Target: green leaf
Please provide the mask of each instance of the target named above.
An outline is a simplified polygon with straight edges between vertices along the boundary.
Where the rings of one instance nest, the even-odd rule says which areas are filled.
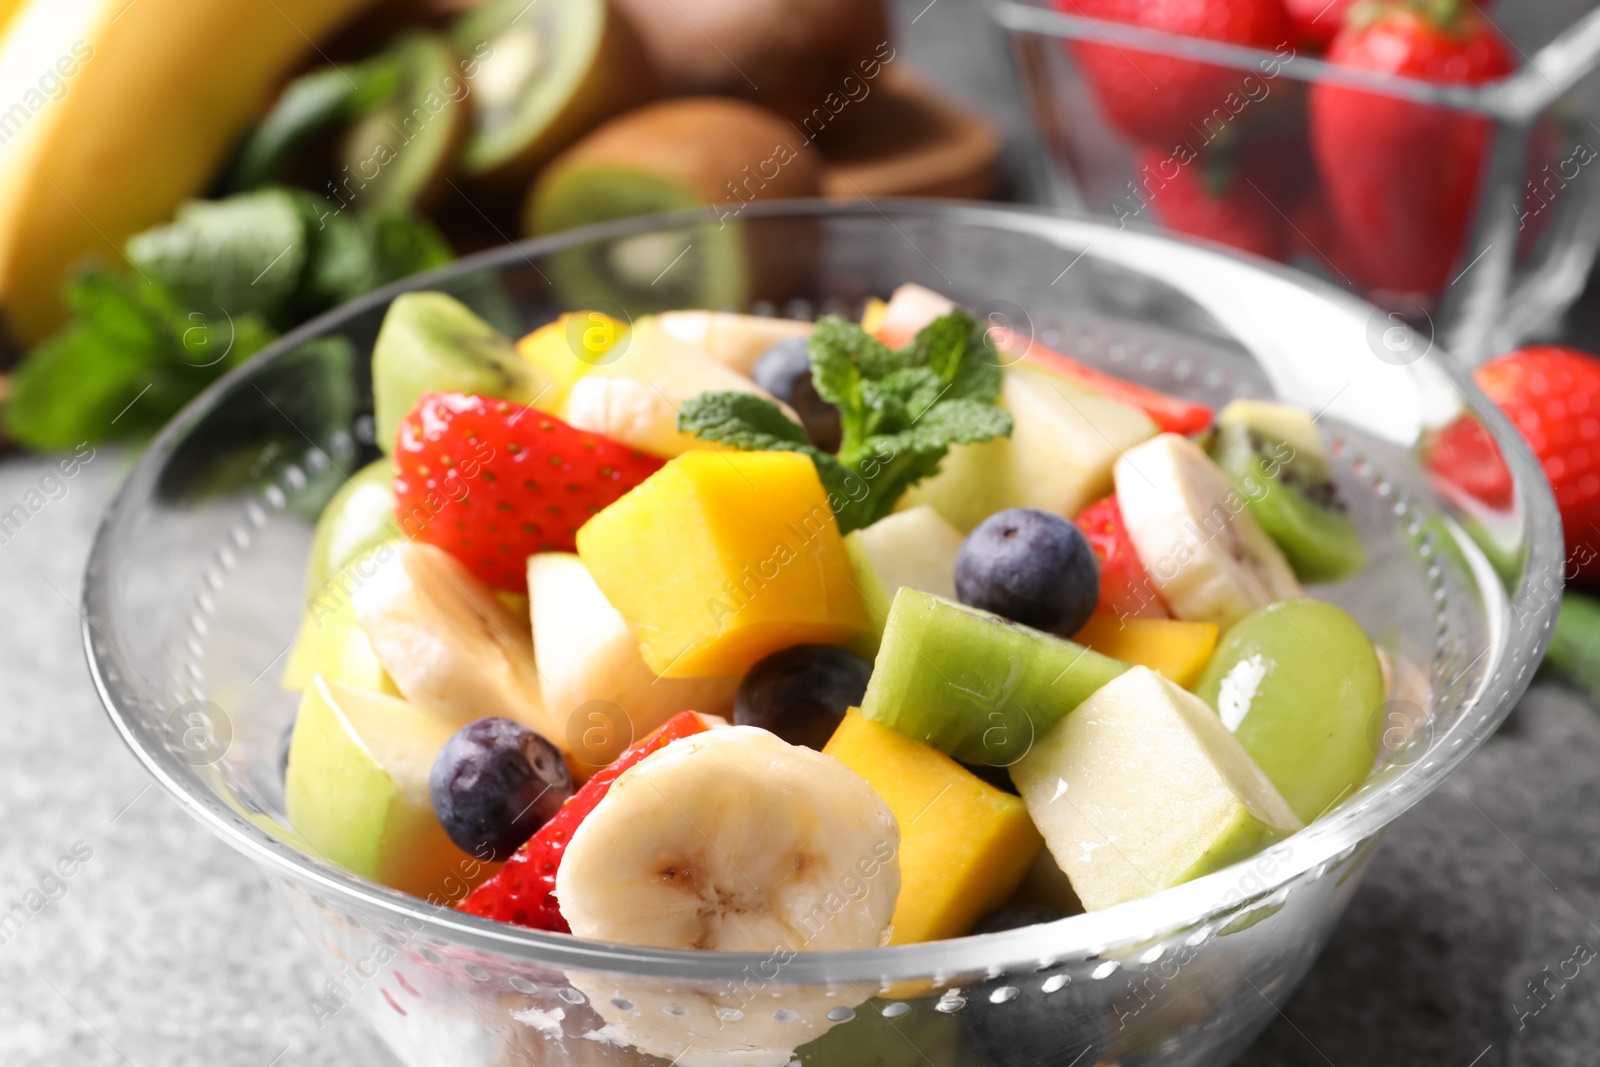
[[[159,427],[201,389],[270,342],[274,335],[256,316],[212,317],[185,311],[171,292],[157,283],[146,283],[100,268],[91,268],[70,283],[65,297],[74,317],[70,324],[31,351],[14,373],[5,412],[8,431],[23,445],[37,449],[67,449],[81,444],[142,437]]]
[[[283,91],[275,105],[240,148],[223,183],[225,193],[247,192],[274,181],[297,151],[319,133],[362,116],[394,98],[400,88],[400,69],[391,56],[382,56],[363,63],[316,69],[294,80]]]
[[[763,397],[743,392],[706,392],[681,404],[678,415],[678,428],[683,432],[693,433],[702,439],[726,444],[747,451],[774,450],[804,450],[810,448],[804,430],[789,419],[777,405]]]
[[[802,431],[769,402],[740,394],[707,394],[686,405],[679,424],[683,430],[739,448],[804,450],[813,456],[842,531],[861,528],[888,514],[909,486],[936,473],[951,444],[987,441],[1012,432],[1012,416],[996,405],[1003,373],[986,333],[972,316],[958,309],[925,326],[909,346],[893,352],[855,324],[827,315],[815,325],[808,345],[814,385],[821,398],[839,407],[842,433],[838,458],[824,455],[806,443]]]
[[[167,287],[182,305],[209,315],[260,314],[272,319],[298,286],[309,251],[306,229],[294,197],[286,191],[276,189],[247,194],[222,201],[190,201],[179,208],[174,221],[129,238],[124,253],[141,278]]]

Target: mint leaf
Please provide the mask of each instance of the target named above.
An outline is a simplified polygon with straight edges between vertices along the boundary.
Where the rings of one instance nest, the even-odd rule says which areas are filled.
[[[380,56],[366,62],[318,68],[294,80],[283,91],[274,106],[238,151],[222,185],[227,192],[244,192],[274,181],[297,152],[319,133],[366,114],[397,96],[401,85],[400,70],[391,56]]]
[[[811,447],[801,430],[777,406],[761,398],[739,393],[704,394],[684,405],[679,418],[680,430],[746,450],[800,450],[813,458],[842,531],[866,527],[889,513],[909,486],[936,473],[951,445],[981,442],[1011,434],[1012,416],[997,405],[1003,374],[987,334],[972,316],[958,309],[928,324],[907,347],[894,352],[853,323],[831,315],[817,321],[809,341],[813,383],[819,396],[839,408],[842,434],[837,458]]]
[[[7,429],[23,445],[37,449],[70,449],[80,444],[141,437],[157,429],[202,388],[271,342],[274,334],[254,315],[213,318],[185,309],[172,292],[155,282],[146,283],[98,267],[79,274],[68,286],[65,297],[74,317],[69,325],[32,350],[13,375],[5,412]]]
[[[744,392],[707,392],[692,398],[681,405],[678,415],[678,428],[701,438],[749,451],[784,450],[806,451],[811,448],[803,429],[788,418],[777,405],[763,397]]]
[[[184,306],[212,315],[260,314],[272,319],[298,286],[309,253],[306,231],[294,194],[275,188],[218,201],[191,201],[179,207],[174,222],[137,234],[126,242],[125,256],[142,278],[166,286]]]

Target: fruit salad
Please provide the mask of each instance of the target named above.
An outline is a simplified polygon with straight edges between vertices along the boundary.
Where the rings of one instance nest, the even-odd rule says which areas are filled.
[[[371,354],[378,458],[332,498],[312,540],[305,616],[282,679],[302,700],[284,750],[286,813],[310,852],[338,867],[451,908],[540,931],[666,948],[803,952],[926,942],[1112,907],[1234,864],[1322,816],[1360,786],[1378,761],[1387,667],[1356,620],[1306,589],[1350,578],[1366,561],[1312,414],[1280,403],[1239,399],[1218,411],[1115,378],[981,323],[938,293],[907,285],[854,321],[828,315],[813,324],[697,310],[624,321],[577,311],[513,341],[445,293],[417,292],[394,300]]]

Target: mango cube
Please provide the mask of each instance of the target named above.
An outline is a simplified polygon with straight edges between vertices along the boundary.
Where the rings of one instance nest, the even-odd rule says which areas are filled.
[[[1073,637],[1074,641],[1108,657],[1134,665],[1151,668],[1186,689],[1191,689],[1211,659],[1217,645],[1219,630],[1215,623],[1169,619],[1123,618],[1097,612]]]
[[[658,675],[671,678],[740,674],[766,655],[797,643],[841,643],[867,626],[866,608],[852,580],[852,566],[826,495],[810,458],[793,452],[689,452],[679,456],[586,523],[577,534],[578,553],[602,592],[636,632],[646,664]]]
[[[948,756],[850,710],[823,750],[865,778],[888,804],[900,826],[901,893],[892,921],[891,944],[917,943],[963,936],[977,920],[1007,900],[1027,873],[1044,844],[1021,799],[985,783]]]

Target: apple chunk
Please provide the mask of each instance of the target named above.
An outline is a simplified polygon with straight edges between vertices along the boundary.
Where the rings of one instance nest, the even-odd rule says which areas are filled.
[[[1093,911],[1156,892],[1227,866],[1301,827],[1300,819],[1206,703],[1148,668],[1135,667],[1104,685],[1049,732],[1012,769],[1013,780],[1054,856],[1087,909]]]
[[[907,587],[955,601],[954,575],[955,561],[964,537],[933,508],[924,505],[891,514],[863,529],[854,531],[845,536],[845,543],[870,619],[867,629],[851,641],[851,647],[870,662],[875,657],[880,646],[889,610],[900,588]]]
[[[541,553],[527,560],[534,646],[544,704],[553,720],[567,723],[564,741],[580,774],[591,773],[619,755],[623,749],[685,709],[727,717],[739,679],[735,677],[661,679],[645,664],[636,635],[599,589],[585,564],[575,554]]]
[[[400,699],[328,681],[316,675],[304,693],[292,735],[286,784],[286,809],[291,823],[322,859],[377,882],[422,897],[441,897],[457,880],[468,883],[491,872],[489,866],[469,856],[450,841],[432,808],[428,778],[435,756],[456,727],[454,723],[422,711]]]
[[[912,487],[901,500],[901,508],[930,504],[955,526],[967,532],[993,512],[1013,507],[1034,507],[1069,518],[1113,489],[1112,469],[1121,453],[1159,432],[1150,418],[1138,409],[1106,398],[1065,377],[1026,363],[1007,368],[1000,400],[1015,419],[1011,437],[952,447],[938,474]]]

